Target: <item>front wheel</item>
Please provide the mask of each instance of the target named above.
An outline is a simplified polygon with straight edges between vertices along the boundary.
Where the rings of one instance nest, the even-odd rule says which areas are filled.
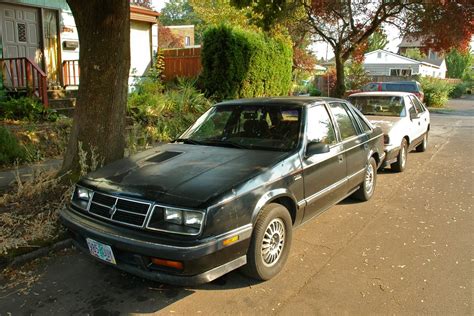
[[[416,151],[419,152],[425,152],[427,148],[428,144],[428,132],[427,130],[423,137],[423,141],[416,147]]]
[[[255,226],[247,256],[247,265],[243,267],[243,272],[249,276],[258,280],[268,280],[272,278],[280,272],[285,264],[288,257],[291,245],[292,235],[292,221],[288,211],[283,205],[272,203],[265,207],[259,215]]]
[[[377,175],[376,171],[377,167],[376,162],[374,158],[370,158],[365,171],[364,180],[361,185],[359,189],[355,192],[353,196],[358,199],[362,201],[367,201],[373,196],[375,188],[376,182],[376,175]]]
[[[402,172],[404,171],[406,167],[406,163],[408,152],[408,145],[406,139],[404,138],[401,143],[400,149],[397,157],[397,161],[391,165],[392,170],[396,171],[397,172]]]

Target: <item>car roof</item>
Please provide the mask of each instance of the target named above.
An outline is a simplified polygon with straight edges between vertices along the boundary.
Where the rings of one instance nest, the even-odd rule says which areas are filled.
[[[286,105],[300,106],[302,107],[316,103],[321,102],[329,102],[334,101],[345,102],[345,100],[336,98],[324,97],[264,97],[260,98],[254,98],[238,99],[220,102],[214,106],[235,105],[273,105],[277,106]]]
[[[348,97],[357,96],[388,96],[386,97],[393,96],[400,96],[400,97],[409,95],[413,95],[413,93],[408,92],[388,91],[371,91],[369,92],[361,92],[352,94]]]

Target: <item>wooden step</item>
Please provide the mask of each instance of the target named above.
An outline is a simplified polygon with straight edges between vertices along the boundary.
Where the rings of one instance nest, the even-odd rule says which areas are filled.
[[[77,91],[79,90],[72,90],[58,89],[54,89],[52,90],[48,90],[48,98],[51,102],[51,100],[67,98],[77,98]]]
[[[74,108],[76,102],[76,98],[60,98],[56,99],[49,99],[49,108],[53,109],[70,108]]]

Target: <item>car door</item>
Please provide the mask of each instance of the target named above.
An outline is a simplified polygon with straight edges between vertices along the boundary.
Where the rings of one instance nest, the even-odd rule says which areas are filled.
[[[429,120],[429,113],[417,97],[413,95],[414,96],[410,96],[410,98],[416,109],[420,117],[419,124],[421,128],[421,133],[423,134],[428,130]]]
[[[419,142],[420,138],[423,136],[424,132],[422,125],[422,120],[421,113],[419,113],[415,105],[415,104],[410,96],[406,96],[405,99],[408,109],[409,117],[411,125],[407,132],[410,140],[410,149]]]
[[[344,157],[343,148],[337,136],[333,120],[330,115],[327,107],[323,104],[318,104],[307,109],[306,121],[305,146],[311,142],[327,144],[329,147],[329,152],[321,153],[303,157],[302,161],[306,206],[303,221],[307,220],[336,202],[343,193],[346,183],[346,166]]]
[[[348,105],[342,102],[330,102],[329,104],[341,137],[343,149],[345,154],[347,178],[348,180],[346,189],[346,193],[350,191],[360,184],[363,180],[364,175],[364,171],[366,167],[369,148],[368,143],[368,138],[367,134],[363,132],[348,107]]]

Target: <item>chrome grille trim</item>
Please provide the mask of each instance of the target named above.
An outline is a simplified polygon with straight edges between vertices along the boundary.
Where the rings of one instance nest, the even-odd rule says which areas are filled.
[[[87,212],[92,216],[101,218],[111,222],[117,223],[133,227],[141,228],[145,228],[146,220],[150,213],[151,208],[152,210],[153,203],[136,200],[123,197],[114,196],[100,192],[93,191],[92,196],[89,201],[87,208]],[[146,205],[147,207],[145,214],[139,213],[121,208],[116,208],[117,203],[121,200],[143,205]],[[126,221],[122,221],[114,219],[114,214],[118,211],[130,214],[134,216],[138,216],[142,218],[142,224],[138,225]],[[94,195],[99,194],[105,196],[114,200],[114,205],[107,205],[94,201]],[[104,216],[91,211],[92,204],[102,207],[106,208],[112,211],[112,213],[109,213],[109,216]]]

